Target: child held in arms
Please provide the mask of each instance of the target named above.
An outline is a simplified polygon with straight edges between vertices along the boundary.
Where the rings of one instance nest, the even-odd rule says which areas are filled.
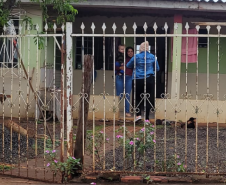
[[[119,45],[118,48],[118,53],[116,59],[116,68],[118,67],[119,70],[115,72],[119,73],[118,74],[118,75],[122,75],[124,74],[124,70],[122,69],[124,65],[124,56],[125,46],[123,45]]]

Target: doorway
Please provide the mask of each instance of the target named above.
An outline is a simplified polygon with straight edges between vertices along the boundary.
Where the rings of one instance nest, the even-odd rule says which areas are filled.
[[[164,93],[165,85],[165,49],[167,49],[165,45],[165,36],[163,35],[163,37],[156,37],[156,50],[155,47],[155,37],[147,37],[146,39],[149,43],[151,52],[154,56],[156,51],[156,54],[160,69],[157,73],[156,78],[156,98],[161,98],[161,94]],[[143,42],[145,41],[145,38],[139,37],[137,37],[136,40],[137,47],[138,46]],[[139,34],[144,34],[144,30],[143,27],[138,27],[136,33]],[[157,30],[157,34],[164,34],[165,34],[165,30],[161,28],[158,28]],[[154,34],[154,30],[147,30],[147,34]]]

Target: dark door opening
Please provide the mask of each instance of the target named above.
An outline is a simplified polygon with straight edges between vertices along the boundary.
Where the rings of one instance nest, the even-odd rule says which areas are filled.
[[[150,52],[155,55],[156,54],[160,69],[160,70],[161,71],[157,72],[156,79],[156,98],[161,98],[161,94],[164,93],[165,85],[165,49],[167,49],[165,46],[165,39],[164,35],[162,36],[164,37],[156,37],[156,44],[155,43],[155,37],[147,37],[146,39],[149,43],[151,51]],[[143,42],[145,41],[145,38],[139,37],[137,37],[136,40],[137,47],[138,46]],[[136,33],[139,34],[144,34],[144,29],[141,27],[139,27]],[[163,30],[159,28],[157,31],[157,35],[158,34],[165,34],[165,30]],[[147,34],[154,34],[154,30],[147,30]],[[156,49],[155,50],[155,45],[156,47]]]

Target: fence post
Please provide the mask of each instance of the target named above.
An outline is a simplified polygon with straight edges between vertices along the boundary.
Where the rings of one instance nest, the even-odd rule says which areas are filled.
[[[72,55],[72,46],[73,40],[71,36],[72,32],[72,22],[67,22],[66,25],[66,88],[67,106],[67,114],[66,112],[67,118],[67,156],[72,156],[73,152],[73,137],[72,128],[73,124],[72,113],[72,104],[73,92],[72,94],[73,86],[73,74]]]
[[[173,37],[173,51],[170,52],[173,52],[172,72],[172,76],[171,91],[171,99],[180,99],[180,87],[181,69],[181,51],[182,41],[182,37]],[[174,33],[177,34],[182,34],[182,15],[175,15],[174,18]]]

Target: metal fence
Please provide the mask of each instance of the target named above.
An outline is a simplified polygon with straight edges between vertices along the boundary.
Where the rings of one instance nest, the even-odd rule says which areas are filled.
[[[224,79],[224,58],[223,54],[225,34],[221,33],[221,26],[208,26],[204,28],[197,25],[190,29],[188,23],[182,28],[180,24],[175,23],[171,33],[166,22],[161,29],[161,34],[156,23],[150,29],[145,22],[143,29],[143,34],[137,33],[137,24],[133,25],[133,34],[127,34],[127,24],[123,24],[122,33],[116,33],[116,24],[112,25],[112,34],[105,33],[107,24],[102,25],[102,33],[95,33],[95,25],[91,24],[91,33],[85,33],[85,25],[81,24],[81,33],[72,33],[72,23],[66,23],[66,29],[62,26],[59,33],[55,24],[51,30],[46,24],[43,34],[38,24],[33,31],[29,25],[20,25],[18,32],[14,35],[7,35],[5,26],[0,37],[1,79],[0,91],[1,109],[1,136],[0,146],[1,173],[5,174],[52,181],[60,180],[53,175],[49,166],[51,162],[46,157],[46,152],[57,152],[56,159],[63,162],[67,156],[72,156],[76,143],[82,142],[83,170],[87,172],[107,172],[161,174],[205,174],[214,175],[225,174],[224,138],[225,124],[224,100],[225,96]],[[120,67],[126,69],[127,58],[124,52],[123,61],[120,66],[116,66],[118,45],[128,45],[126,41],[128,37],[133,41],[134,55],[129,65],[133,71],[132,76],[126,75],[119,70],[115,73]],[[90,92],[85,83],[86,65],[84,58],[88,54],[92,55],[92,75]],[[139,54],[140,43],[149,40],[150,48],[144,48],[144,53]],[[136,122],[137,115],[142,119]],[[98,49],[96,41],[102,46]],[[87,104],[89,113],[85,112]],[[95,66],[101,66],[98,70]],[[79,121],[79,113],[82,119]],[[75,91],[79,92],[76,96]]]

